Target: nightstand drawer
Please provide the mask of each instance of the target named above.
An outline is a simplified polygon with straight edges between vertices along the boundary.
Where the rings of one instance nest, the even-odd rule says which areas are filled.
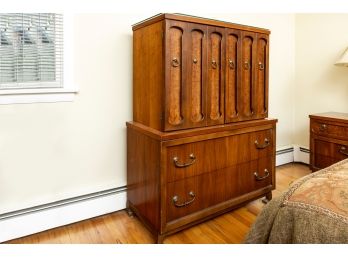
[[[344,159],[348,158],[348,142],[345,144],[339,144],[322,140],[314,139],[314,166],[317,168],[324,168]]]
[[[316,139],[314,139],[314,150],[316,154],[324,156],[327,156],[341,160],[342,160],[348,157],[348,142],[345,144],[339,144],[322,140]]]
[[[348,140],[348,125],[346,124],[339,125],[335,124],[328,123],[327,121],[322,120],[316,120],[311,122],[311,131],[316,134],[324,136],[328,136],[346,140]]]
[[[273,156],[274,152],[274,139],[273,130],[269,129],[270,130],[264,130],[229,136],[173,146],[168,147],[167,152],[167,181],[170,182],[194,176],[213,171],[230,167],[242,163],[269,156]]]

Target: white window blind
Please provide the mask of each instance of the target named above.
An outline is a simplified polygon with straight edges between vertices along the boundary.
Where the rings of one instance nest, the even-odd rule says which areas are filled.
[[[61,14],[51,13],[1,13],[0,19],[0,89],[51,88],[54,87],[63,87],[63,18]]]

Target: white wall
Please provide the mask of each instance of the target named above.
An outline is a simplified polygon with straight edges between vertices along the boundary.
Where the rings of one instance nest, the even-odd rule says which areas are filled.
[[[80,90],[73,103],[63,103],[4,105],[0,106],[1,125],[0,130],[0,213],[7,212],[97,191],[125,185],[126,181],[126,135],[125,122],[132,119],[132,36],[131,25],[154,14],[118,14],[80,14],[74,16],[74,76]],[[270,73],[269,95],[270,94],[269,116],[279,119],[277,134],[277,146],[280,147],[292,144],[294,65],[295,50],[294,45],[294,14],[217,14],[191,13],[196,15],[249,25],[264,27],[271,30]]]
[[[126,136],[125,121],[131,120],[132,52],[132,41],[130,25],[136,21],[133,16],[125,16],[118,14],[82,14],[74,17],[74,28],[74,78],[80,90],[73,103],[63,103],[0,105],[1,124],[0,129],[0,213],[2,213],[97,191],[125,185],[126,181]]]
[[[294,106],[295,110],[294,129],[294,142],[299,145],[309,147],[309,114],[331,111],[344,112],[348,112],[348,69],[345,67],[338,67],[333,65],[348,46],[348,34],[344,28],[348,23],[348,14],[297,14],[296,19],[295,35],[296,41],[296,73],[295,99]]]

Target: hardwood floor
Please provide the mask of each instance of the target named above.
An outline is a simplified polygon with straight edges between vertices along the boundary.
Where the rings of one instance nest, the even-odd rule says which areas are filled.
[[[53,229],[18,239],[13,240],[5,243],[18,244],[25,244],[42,243],[46,244],[67,243],[82,243],[80,244],[105,243],[114,244],[120,243],[124,244],[129,243],[154,243],[154,238],[136,217],[130,218],[125,210],[117,212],[69,225]],[[164,241],[165,244],[193,244],[236,243],[242,243],[247,232],[264,205],[259,199],[249,203],[245,206],[213,219],[167,237]],[[299,178],[310,173],[308,166],[296,163],[292,163],[277,167],[276,174],[276,190],[273,191],[273,197],[277,196],[282,192],[287,189],[290,183]]]

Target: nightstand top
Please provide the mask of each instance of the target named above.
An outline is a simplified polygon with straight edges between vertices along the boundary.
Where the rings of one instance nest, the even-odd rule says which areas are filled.
[[[342,122],[344,123],[348,123],[348,113],[332,112],[324,112],[326,113],[322,113],[312,114],[308,116],[311,118],[316,119],[329,120]]]

